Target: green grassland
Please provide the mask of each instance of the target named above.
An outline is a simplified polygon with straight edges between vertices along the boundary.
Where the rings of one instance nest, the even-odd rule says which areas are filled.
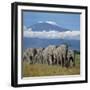
[[[23,62],[22,69],[22,76],[25,77],[29,77],[42,76],[49,76],[62,75],[79,75],[80,73],[80,54],[76,54],[75,57],[75,64],[76,62],[75,67],[69,67],[69,68],[58,66],[60,65],[52,65],[38,64],[29,64],[25,62]]]

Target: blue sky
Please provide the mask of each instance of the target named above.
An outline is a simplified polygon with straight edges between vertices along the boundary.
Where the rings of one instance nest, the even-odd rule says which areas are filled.
[[[27,11],[23,11],[23,25],[27,27],[29,27],[34,24],[40,21],[51,21],[55,22],[60,26],[67,29],[74,30],[80,30],[80,14],[78,14],[64,13],[60,12],[62,13],[54,13],[40,12],[35,12]]]
[[[26,28],[24,31],[24,39],[23,44],[24,48],[28,48],[32,47],[33,48],[38,47],[36,48],[41,47],[47,47],[49,45],[59,45],[64,42],[64,39],[65,39],[67,43],[71,43],[72,48],[76,49],[80,49],[80,14],[63,13],[54,13],[38,12],[24,11],[23,14],[23,24]],[[50,21],[54,22],[60,26],[60,27],[65,28],[70,30],[65,32],[51,31],[35,31],[28,29],[29,26],[30,28],[30,26],[39,22],[47,22],[45,21],[49,21],[50,24]],[[63,40],[61,40],[62,38]],[[69,40],[71,41],[68,41]]]

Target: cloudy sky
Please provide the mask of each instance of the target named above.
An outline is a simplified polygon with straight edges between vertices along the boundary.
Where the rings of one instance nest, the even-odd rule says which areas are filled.
[[[42,38],[49,39],[68,39],[66,38],[71,39],[79,39],[80,37],[80,14],[63,13],[50,13],[42,12],[38,12],[24,11],[23,14],[23,21],[24,33],[24,37],[33,38],[37,38],[44,39]],[[30,26],[37,23],[42,23],[45,22],[50,24],[59,26],[63,28],[69,29],[69,31],[64,32],[54,31],[56,30],[46,31],[45,30],[39,31],[33,31],[31,27],[30,29]]]
[[[38,12],[24,11],[23,14],[23,25],[27,27],[31,27],[30,26],[37,23],[38,22],[50,21],[56,23],[57,24],[61,27],[66,28],[72,30],[80,30],[80,14],[76,14],[66,13],[50,13],[42,12]]]
[[[25,30],[24,33],[24,37],[31,38],[45,39],[72,39],[76,40],[79,39],[80,35],[80,32],[78,31],[67,31],[63,32],[55,31],[33,31],[29,29],[30,30]]]
[[[71,43],[71,47],[75,49],[78,49],[79,51],[80,47],[80,14],[63,13],[54,13],[38,12],[24,11],[23,14],[23,39],[24,37],[23,42],[23,46],[24,48],[28,48],[32,47],[30,48],[47,47],[49,45],[59,45],[65,42],[69,43],[70,45]],[[34,32],[30,26],[37,23],[44,23],[42,22],[48,23],[52,25],[55,25],[69,30],[67,31],[60,32],[60,30],[56,31],[58,30],[47,30],[49,31],[45,30],[35,30]]]

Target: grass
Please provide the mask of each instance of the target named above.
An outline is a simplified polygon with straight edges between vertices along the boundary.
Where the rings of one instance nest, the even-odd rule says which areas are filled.
[[[29,64],[25,62],[23,62],[23,68],[22,66],[23,70],[22,68],[23,72],[22,74],[24,74],[21,76],[25,77],[29,77],[42,76],[48,76],[61,75],[76,75],[80,74],[80,54],[77,54],[75,59],[77,60],[75,60],[76,62],[75,61],[76,65],[75,67],[70,67],[68,68],[62,67],[58,65],[52,65],[38,64]]]

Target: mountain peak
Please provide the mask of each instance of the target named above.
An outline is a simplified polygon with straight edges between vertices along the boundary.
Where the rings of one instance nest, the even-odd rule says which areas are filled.
[[[39,22],[30,26],[29,28],[32,28],[33,31],[45,31],[43,30],[48,31],[53,31],[51,30],[62,32],[69,30],[64,28],[63,28],[58,25],[57,23],[49,21],[44,22],[40,21]]]
[[[60,26],[55,22],[51,21],[47,21],[43,22],[44,21],[40,21],[37,23],[44,23],[54,25]]]

